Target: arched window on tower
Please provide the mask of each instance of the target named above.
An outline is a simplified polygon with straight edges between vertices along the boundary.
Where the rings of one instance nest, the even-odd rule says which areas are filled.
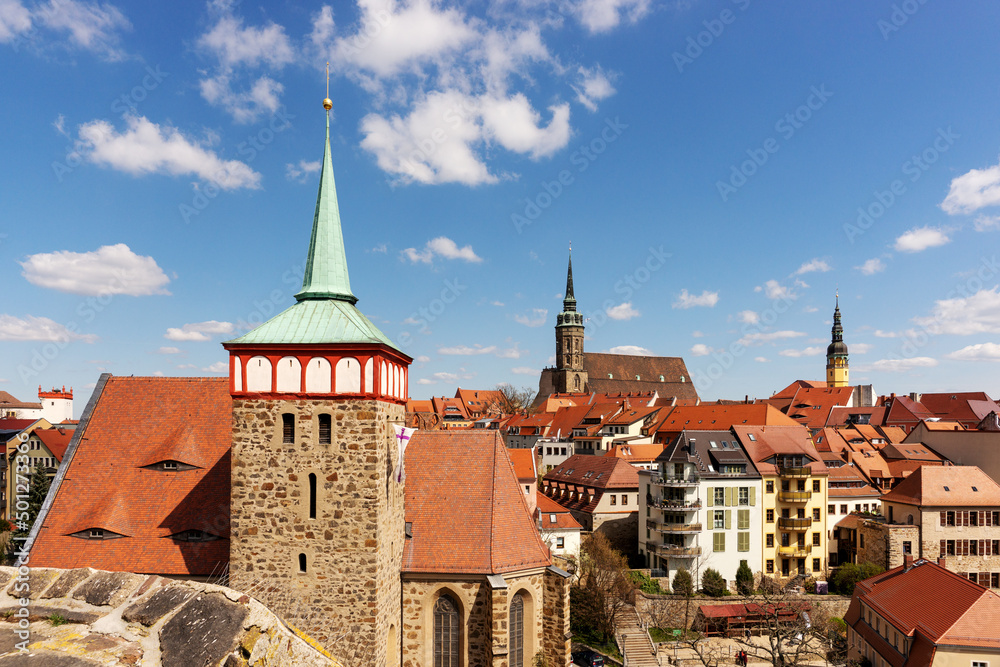
[[[524,667],[524,600],[523,595],[519,592],[513,598],[510,605],[509,616],[509,630],[510,634],[509,643],[509,663],[510,667]]]
[[[298,565],[300,573],[307,573],[307,559],[306,554],[300,553],[298,556]]]
[[[282,416],[282,444],[294,444],[295,440],[294,415],[289,413],[284,413]]]
[[[459,667],[459,643],[460,631],[458,606],[449,595],[443,595],[435,602],[434,609],[433,625],[434,639],[434,667]]]

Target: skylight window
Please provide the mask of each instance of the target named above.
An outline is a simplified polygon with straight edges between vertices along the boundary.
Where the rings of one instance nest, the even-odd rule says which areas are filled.
[[[950,492],[950,488],[947,486],[945,486],[943,487],[946,492]]]
[[[710,441],[710,447],[714,449],[718,447],[716,441]]]
[[[978,492],[978,488],[976,486],[972,486],[972,490],[975,492]]]

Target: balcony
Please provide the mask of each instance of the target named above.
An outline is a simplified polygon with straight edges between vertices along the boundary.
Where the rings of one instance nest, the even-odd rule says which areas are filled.
[[[700,500],[658,499],[653,499],[652,506],[663,511],[678,512],[688,512],[700,510],[702,505]]]
[[[812,491],[780,491],[778,494],[779,501],[786,503],[807,503],[811,499]]]
[[[661,545],[654,545],[655,553],[661,556],[677,558],[695,558],[701,555],[701,547],[686,547],[663,544]]]
[[[667,487],[696,487],[699,483],[699,479],[695,476],[652,476],[651,483],[658,486]]]
[[[778,551],[779,555],[783,557],[806,557],[810,555],[812,547],[811,545],[797,544],[799,545],[783,546],[779,546]]]
[[[696,534],[702,532],[702,524],[661,523],[654,529],[667,534]]]
[[[812,525],[812,518],[793,518],[779,517],[777,521],[779,528],[785,530],[808,530]]]
[[[810,477],[811,471],[809,467],[779,467],[778,472],[780,477],[788,479],[802,479]]]

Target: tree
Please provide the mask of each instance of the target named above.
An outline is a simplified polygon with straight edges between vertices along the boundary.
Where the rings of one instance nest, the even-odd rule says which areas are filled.
[[[51,480],[45,473],[43,468],[36,467],[28,479],[28,493],[25,499],[28,505],[26,510],[19,511],[15,510],[13,515],[15,531],[10,535],[10,540],[7,546],[7,554],[9,559],[13,559],[16,552],[24,546],[24,541],[28,536],[49,491]]]
[[[737,591],[740,595],[747,596],[753,594],[754,584],[754,576],[746,560],[742,560],[735,577]]]
[[[748,616],[754,620],[756,638],[739,635],[735,638],[740,648],[757,661],[769,662],[775,667],[797,667],[815,662],[821,662],[825,659],[827,646],[826,625],[815,623],[812,617],[815,613],[804,597],[785,592],[785,588],[770,580],[762,579],[762,590],[758,593],[741,597],[740,601],[747,606]]]
[[[726,590],[726,582],[718,571],[713,568],[707,568],[702,575],[702,589],[705,594],[712,597],[720,597],[724,595]]]
[[[529,387],[516,388],[512,385],[505,383],[496,385],[495,390],[497,393],[498,408],[502,414],[507,415],[513,414],[527,410],[531,407],[535,397],[536,391]]]
[[[688,570],[682,568],[677,571],[672,582],[672,590],[675,595],[689,596],[693,595],[693,581],[691,575]]]
[[[859,564],[849,563],[840,566],[833,574],[830,579],[830,585],[832,590],[837,593],[844,595],[852,595],[856,584],[860,581],[880,574],[884,571],[882,567],[874,563],[868,562]]]
[[[607,642],[613,638],[620,614],[629,603],[636,586],[630,577],[625,556],[612,547],[604,533],[593,533],[582,543],[580,563],[581,576],[579,584],[571,588],[571,625],[576,633],[590,634],[600,641]]]

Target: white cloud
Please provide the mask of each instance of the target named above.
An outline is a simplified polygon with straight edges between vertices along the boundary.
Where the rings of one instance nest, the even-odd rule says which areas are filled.
[[[798,358],[808,356],[817,356],[823,354],[825,350],[823,347],[811,346],[803,349],[787,349],[779,351],[778,355],[794,358]]]
[[[705,334],[698,330],[696,330],[691,333],[692,337],[696,338],[700,338],[705,336]]]
[[[119,39],[119,31],[132,28],[129,21],[115,6],[108,3],[87,2],[82,0],[50,0],[46,4],[38,6],[34,12],[36,22],[54,31],[67,33],[70,43],[80,48],[97,54],[107,60],[118,61],[125,57],[118,45]]]
[[[876,361],[870,366],[871,370],[886,372],[906,372],[918,368],[926,368],[933,367],[938,365],[938,361],[932,358],[926,357],[916,357],[907,359],[887,359]]]
[[[623,21],[635,23],[648,13],[650,8],[650,0],[577,0],[573,5],[574,11],[582,24],[592,33],[606,32],[616,27]]]
[[[862,265],[855,267],[857,269],[864,275],[872,275],[884,271],[886,267],[885,263],[880,258],[873,258],[865,261]]]
[[[125,243],[111,246],[103,246],[95,251],[81,253],[69,251],[60,251],[30,255],[21,263],[23,276],[31,283],[43,287],[69,293],[94,296],[101,295],[121,295],[142,296],[156,294],[169,294],[165,287],[170,280],[152,257],[136,255]]]
[[[497,350],[496,346],[491,346],[485,347],[477,344],[472,347],[464,345],[449,347],[443,347],[438,349],[438,353],[444,355],[470,356],[477,355],[489,354],[493,353]]]
[[[818,311],[819,310],[817,307],[813,306],[806,306],[802,309],[804,313],[813,313]]]
[[[710,292],[706,290],[699,295],[695,295],[689,294],[687,289],[683,289],[676,301],[672,304],[672,308],[687,309],[693,307],[714,307],[717,303],[719,299],[718,292]]]
[[[544,325],[547,320],[548,309],[536,308],[530,311],[530,314],[523,314],[515,315],[514,318],[515,322],[530,327],[538,327]]]
[[[920,252],[929,248],[940,246],[949,243],[950,239],[947,234],[947,230],[926,226],[920,228],[916,228],[909,230],[896,239],[894,246],[895,250],[908,253],[915,253]]]
[[[754,358],[754,361],[760,363],[769,363],[769,360],[765,357],[759,356]]]
[[[539,370],[529,367],[516,367],[511,369],[511,373],[522,375],[537,375],[541,372]]]
[[[714,349],[704,344],[698,343],[691,347],[690,350],[693,356],[706,356],[712,353]]]
[[[520,92],[509,97],[499,98],[490,97],[480,99],[483,127],[485,136],[494,139],[501,145],[511,151],[523,154],[529,154],[532,159],[550,156],[568,143],[571,134],[569,121],[570,115],[569,103],[565,103],[549,107],[552,117],[547,126],[541,127],[541,116],[532,107],[527,98]]]
[[[788,330],[782,330],[773,332],[757,332],[749,333],[740,338],[737,342],[745,346],[752,346],[761,345],[765,343],[805,336],[805,332],[800,332]]]
[[[979,215],[974,222],[974,230],[978,232],[983,232],[1000,230],[1000,216],[993,216]]]
[[[812,272],[827,272],[831,270],[831,268],[827,262],[818,258],[814,258],[804,263],[795,271],[793,275],[800,275]]]
[[[853,354],[865,354],[871,351],[875,347],[871,344],[867,343],[852,343],[849,347],[850,352]]]
[[[0,340],[13,341],[37,341],[64,342],[80,340],[89,343],[97,342],[98,336],[91,334],[79,334],[63,325],[45,317],[27,316],[23,319],[12,315],[0,314]]]
[[[182,351],[176,347],[161,347],[155,352],[158,354],[170,355],[174,354],[178,354]]]
[[[774,300],[793,300],[798,297],[790,288],[783,286],[776,280],[768,280],[763,287],[759,286],[754,288],[755,293],[763,291],[768,298]]]
[[[425,355],[420,355],[414,360],[418,363],[426,363],[431,361],[430,357]]]
[[[441,257],[445,259],[460,259],[472,263],[481,263],[483,259],[476,255],[470,244],[459,248],[453,240],[442,236],[428,241],[423,249],[419,251],[414,248],[405,248],[400,255],[412,263],[433,263],[434,257]]]
[[[599,65],[592,68],[586,68],[582,66],[577,69],[579,77],[577,84],[571,86],[577,95],[577,101],[592,112],[597,110],[597,102],[614,95],[616,91],[611,82],[611,78]]]
[[[983,289],[967,297],[958,297],[936,301],[931,316],[914,318],[914,322],[935,334],[967,335],[989,333],[1000,333],[1000,294],[996,285],[991,290]]]
[[[228,373],[229,367],[226,362],[219,361],[214,363],[207,367],[202,369],[204,372],[217,373]]]
[[[631,302],[626,302],[612,307],[606,308],[605,312],[611,319],[618,320],[624,320],[626,321],[634,318],[640,316],[640,312],[633,307]]]
[[[439,381],[448,382],[455,382],[464,379],[472,379],[476,374],[465,373],[435,372],[432,377]]]
[[[880,329],[876,329],[874,332],[874,336],[881,338],[893,338],[898,337],[899,333],[891,332],[884,331]]]
[[[263,64],[276,68],[292,63],[296,58],[290,42],[282,26],[272,23],[262,28],[244,27],[241,18],[227,14],[222,16],[210,30],[198,38],[197,45],[214,55],[222,65],[229,67],[237,65],[257,66]]]
[[[628,345],[622,345],[620,346],[612,347],[607,352],[611,354],[627,355],[632,356],[653,356],[653,353],[649,350],[640,346]]]
[[[978,344],[970,345],[951,353],[945,356],[950,359],[968,361],[989,361],[1000,362],[1000,344],[988,342]]]
[[[491,305],[498,307],[503,307],[505,304],[502,302],[495,300],[491,302]]]
[[[970,213],[985,207],[1000,204],[1000,165],[995,165],[984,169],[974,169],[961,176],[955,178],[951,181],[949,193],[940,205],[943,210],[952,215]]]
[[[745,310],[738,312],[737,317],[738,321],[749,324],[756,324],[760,320],[759,314],[754,311],[750,310]]]
[[[5,43],[11,41],[17,36],[30,30],[32,23],[31,12],[18,0],[0,0],[0,43]]]
[[[236,160],[224,160],[198,142],[185,137],[175,128],[158,126],[144,117],[127,116],[127,130],[119,132],[106,120],[95,120],[80,126],[77,149],[81,157],[92,163],[136,175],[152,173],[164,173],[172,175],[194,175],[224,190],[243,188],[258,188],[261,176],[246,164]]]
[[[319,160],[313,161],[300,160],[297,164],[290,163],[286,164],[286,178],[289,180],[296,180],[304,183],[311,174],[319,172],[321,168],[321,163]],[[383,244],[377,252],[385,252],[385,245]]]
[[[518,349],[520,345],[515,343],[512,348],[500,349],[496,350],[496,356],[500,358],[519,359],[529,352]]]
[[[234,332],[234,325],[229,322],[223,322],[212,320],[204,322],[184,324],[181,328],[168,328],[167,333],[163,336],[169,340],[178,341],[197,341],[201,342],[210,340],[210,336],[216,334],[228,334]]]
[[[260,76],[245,90],[238,91],[233,88],[233,74],[229,72],[220,72],[215,75],[199,81],[199,87],[203,98],[212,105],[221,107],[231,114],[237,123],[251,123],[257,121],[263,115],[276,113],[281,107],[280,97],[284,89],[283,85],[268,76]]]
[[[417,380],[417,384],[420,385],[431,385],[436,384],[436,381],[431,380],[426,378],[421,378]]]

